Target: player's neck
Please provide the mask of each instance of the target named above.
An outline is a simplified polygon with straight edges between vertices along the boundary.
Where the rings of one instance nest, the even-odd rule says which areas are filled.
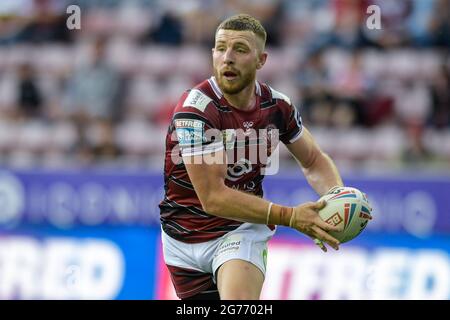
[[[230,105],[240,110],[244,111],[248,111],[254,108],[256,102],[255,87],[255,82],[252,82],[250,85],[245,88],[240,92],[236,94],[228,94],[224,93],[224,96]]]

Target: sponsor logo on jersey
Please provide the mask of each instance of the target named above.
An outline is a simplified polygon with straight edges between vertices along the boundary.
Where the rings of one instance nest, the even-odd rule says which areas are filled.
[[[244,129],[245,127],[244,135],[247,136],[251,135],[252,133],[255,134],[256,134],[256,132],[255,130],[251,130],[252,126],[253,128],[254,122],[252,121],[244,121],[243,123]]]
[[[178,142],[180,146],[193,146],[198,145],[203,143],[206,139],[204,135],[204,124],[202,121],[189,119],[175,119],[175,125],[177,136]]]
[[[176,128],[202,128],[204,127],[204,123],[202,121],[189,119],[177,119],[176,121],[175,119],[175,124]]]
[[[244,128],[248,129],[247,130],[251,128],[254,124],[254,122],[252,121],[244,121],[243,124]]]
[[[192,89],[185,100],[183,104],[183,107],[192,107],[204,112],[207,106],[207,105],[213,100],[199,90],[196,89]]]
[[[239,180],[242,176],[252,171],[252,163],[247,159],[240,159],[239,161],[232,166],[228,168],[226,178],[231,181],[235,181]]]

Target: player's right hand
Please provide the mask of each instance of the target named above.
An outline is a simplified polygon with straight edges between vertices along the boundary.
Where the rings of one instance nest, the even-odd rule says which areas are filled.
[[[320,218],[318,212],[326,206],[326,201],[317,202],[310,202],[294,207],[290,223],[290,227],[291,227],[307,235],[313,239],[326,243],[336,250],[338,250],[340,242],[329,234],[328,231],[342,231],[340,227],[333,226],[328,224]],[[323,251],[327,250],[321,247]]]

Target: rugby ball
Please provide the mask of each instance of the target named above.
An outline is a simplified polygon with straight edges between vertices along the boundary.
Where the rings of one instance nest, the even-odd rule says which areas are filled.
[[[326,200],[326,206],[318,212],[320,216],[325,222],[335,226],[342,226],[343,230],[339,232],[329,232],[330,235],[334,237],[342,243],[348,242],[357,236],[366,228],[367,224],[371,217],[371,209],[366,195],[358,189],[350,187],[338,187],[320,198],[319,201]]]

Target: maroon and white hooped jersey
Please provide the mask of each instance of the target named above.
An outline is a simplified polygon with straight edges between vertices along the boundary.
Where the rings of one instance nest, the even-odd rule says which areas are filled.
[[[163,230],[170,236],[180,241],[191,243],[205,242],[219,237],[241,225],[241,222],[211,215],[204,211],[188,175],[181,156],[206,155],[223,149],[232,160],[227,162],[227,173],[225,184],[229,187],[263,197],[262,183],[267,162],[262,158],[255,158],[251,153],[255,146],[262,149],[267,157],[274,149],[273,140],[267,141],[272,132],[277,132],[279,140],[285,144],[291,143],[300,138],[302,131],[301,118],[297,110],[288,97],[265,84],[256,82],[256,105],[249,111],[242,111],[231,106],[224,97],[213,76],[183,94],[176,106],[166,138],[166,148],[164,172],[165,186],[165,196],[159,206],[161,214],[160,218]]]

